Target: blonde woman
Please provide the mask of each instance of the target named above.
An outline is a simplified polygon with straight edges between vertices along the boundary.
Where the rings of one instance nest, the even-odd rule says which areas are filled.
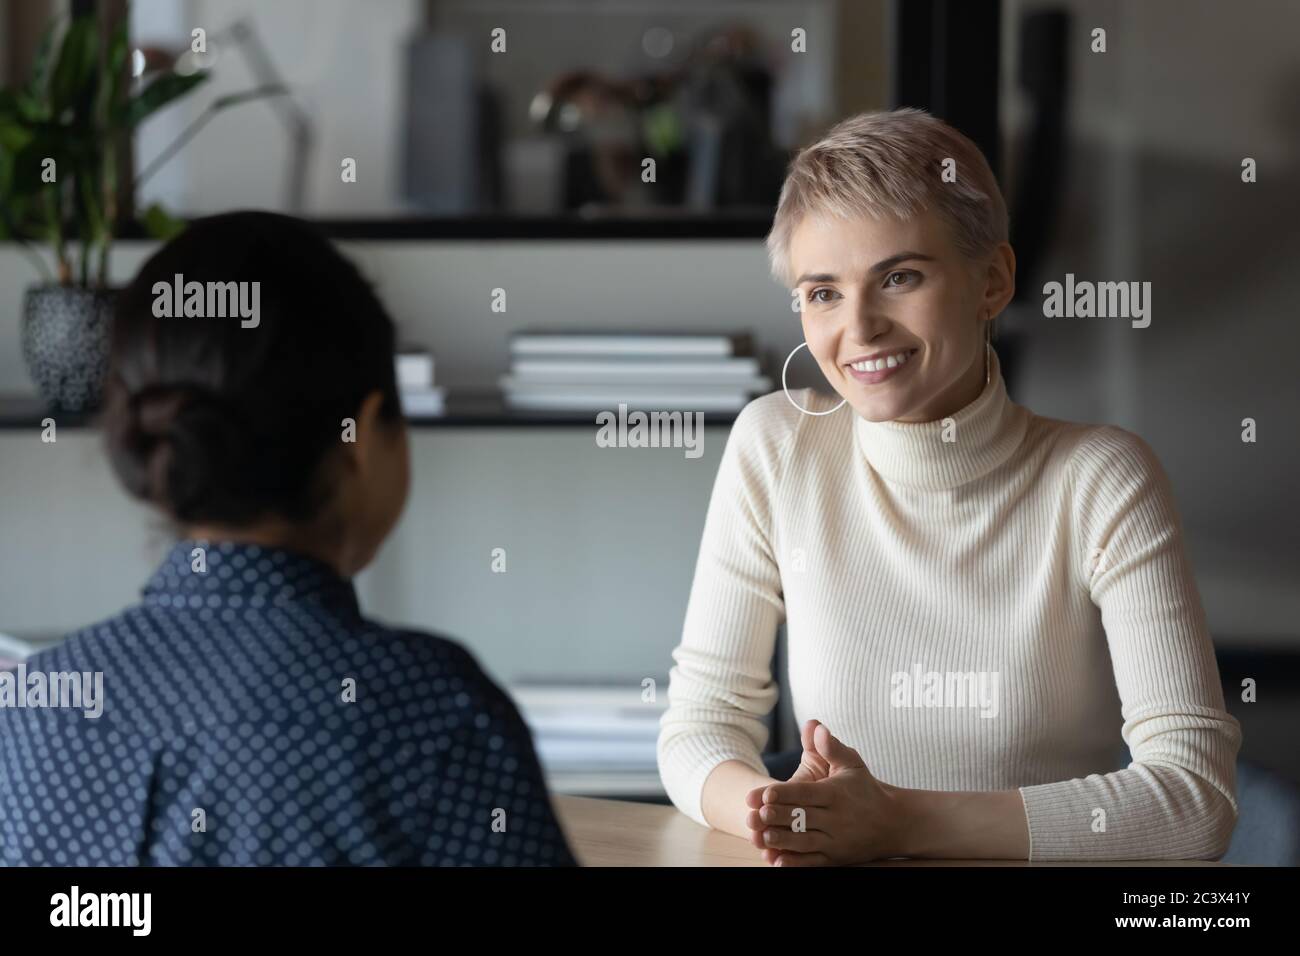
[[[1009,400],[987,330],[1014,293],[1015,266],[1004,201],[985,159],[964,135],[921,111],[901,110],[852,117],[795,157],[767,241],[774,273],[800,296],[804,340],[839,400],[806,390],[771,394],[749,404],[735,423],[716,478],[659,741],[660,772],[672,802],[697,822],[749,838],[774,865],[850,863],[894,856],[1047,860],[1214,859],[1225,853],[1236,820],[1235,769],[1241,726],[1225,710],[1216,663],[1167,477],[1146,442],[1123,429],[1047,419]],[[803,761],[791,781],[774,781],[760,758],[777,693],[770,667],[776,631],[784,620],[788,635],[788,689],[802,730]],[[1133,754],[1128,767],[1113,766],[1121,738]]]

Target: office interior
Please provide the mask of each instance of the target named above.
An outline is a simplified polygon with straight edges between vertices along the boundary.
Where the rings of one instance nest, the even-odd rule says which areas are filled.
[[[247,207],[280,211],[319,221],[374,283],[408,345],[432,354],[447,411],[411,417],[413,491],[401,524],[356,584],[367,614],[461,640],[529,714],[555,792],[662,803],[651,730],[664,704],[714,476],[734,413],[706,414],[702,451],[600,448],[591,416],[518,414],[499,400],[513,335],[532,329],[743,332],[773,380],[802,335],[788,292],[771,279],[763,240],[788,156],[851,113],[914,104],[955,122],[987,152],[1010,204],[1021,286],[995,337],[1012,398],[1049,417],[1115,424],[1140,434],[1159,455],[1175,490],[1231,713],[1244,728],[1240,764],[1268,807],[1238,825],[1255,833],[1251,861],[1300,861],[1300,758],[1293,733],[1300,724],[1300,396],[1296,373],[1300,191],[1300,7],[1268,1],[1076,0],[804,0],[529,1],[465,0],[134,0],[0,0],[0,86],[22,82],[50,19],[88,13],[129,24],[133,56],[209,72],[200,89],[144,121],[130,143],[130,170],[157,169],[133,191],[108,263],[111,284],[124,284],[159,244],[139,214],[155,205],[180,219]],[[40,442],[45,406],[22,351],[23,294],[55,265],[46,247],[0,240],[0,633],[10,654],[41,647],[132,602],[169,543],[166,529],[114,482],[92,414],[60,416],[57,443]],[[1046,318],[1041,286],[1066,275],[1152,283],[1153,322],[1139,331],[1123,320]],[[545,51],[495,57],[487,37],[499,26],[511,44],[545,32]],[[798,744],[784,694],[771,722],[774,754]],[[271,85],[286,90],[204,116],[221,97]],[[654,189],[632,161],[650,140],[663,158]],[[791,386],[820,382],[806,352],[790,364]],[[211,52],[193,62],[191,25],[204,24]],[[1241,442],[1244,418],[1257,420],[1257,441]],[[339,177],[342,157],[356,160],[355,182]],[[1105,53],[1091,50],[1095,29],[1105,29]],[[508,308],[493,309],[495,289],[508,289]],[[793,29],[804,30],[807,51],[792,50]],[[1247,156],[1258,178],[1242,181]]]

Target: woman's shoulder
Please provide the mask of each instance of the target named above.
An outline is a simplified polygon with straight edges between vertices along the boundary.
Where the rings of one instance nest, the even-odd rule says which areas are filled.
[[[1031,427],[1045,437],[1052,439],[1059,448],[1073,457],[1086,456],[1108,458],[1121,457],[1144,457],[1153,453],[1149,444],[1137,433],[1112,424],[1074,422],[1050,418],[1030,413]]]
[[[1158,457],[1151,445],[1137,433],[1113,424],[1080,423],[1041,416],[1031,412],[1027,436],[1031,445],[1037,444],[1051,457],[1059,460],[1076,487],[1085,491],[1104,485],[1140,483],[1164,479],[1164,473]]]
[[[728,436],[724,462],[739,462],[745,475],[773,482],[779,477],[796,446],[837,430],[848,419],[838,420],[840,415],[818,415],[833,410],[839,403],[838,396],[832,398],[808,388],[770,393],[751,400],[738,414]],[[810,421],[818,424],[809,428]]]
[[[788,392],[780,390],[756,397],[747,403],[737,415],[736,426],[774,428],[785,431],[796,428],[802,418],[806,417],[793,402],[807,401],[812,389],[801,389]]]
[[[735,440],[750,446],[775,447],[786,445],[799,438],[809,420],[836,421],[840,416],[828,414],[844,403],[839,397],[818,392],[811,388],[777,391],[755,398],[741,409],[731,429]]]

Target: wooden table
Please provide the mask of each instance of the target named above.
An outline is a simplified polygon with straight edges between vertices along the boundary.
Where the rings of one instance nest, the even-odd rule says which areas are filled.
[[[579,862],[587,866],[636,866],[640,867],[695,866],[765,866],[759,850],[741,838],[700,826],[672,806],[557,795],[552,799]],[[957,860],[890,860],[867,864],[871,866],[987,866],[1020,867],[1032,865],[1025,861]],[[1124,867],[1207,866],[1224,865],[1208,861],[1123,861],[1100,863],[1036,863],[1032,866],[1120,866]]]

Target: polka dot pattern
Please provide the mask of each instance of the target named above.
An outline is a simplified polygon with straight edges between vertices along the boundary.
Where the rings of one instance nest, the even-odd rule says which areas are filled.
[[[352,585],[312,558],[258,546],[178,542],[145,588],[141,603],[28,660],[28,672],[103,672],[104,712],[95,720],[72,708],[0,708],[0,862],[11,865],[574,865],[553,811],[527,728],[512,702],[456,643],[431,635],[391,630],[362,618]],[[192,570],[191,552],[205,547],[206,571]]]

